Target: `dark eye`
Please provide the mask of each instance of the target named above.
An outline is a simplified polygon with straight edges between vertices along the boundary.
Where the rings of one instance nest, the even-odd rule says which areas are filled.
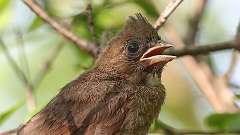
[[[134,53],[138,52],[138,51],[140,47],[139,48],[139,43],[135,41],[131,41],[133,42],[129,42],[127,45],[127,49],[129,53]]]

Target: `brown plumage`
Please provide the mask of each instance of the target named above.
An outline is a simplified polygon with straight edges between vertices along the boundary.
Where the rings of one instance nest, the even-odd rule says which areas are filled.
[[[156,31],[141,14],[137,14],[134,18],[130,16],[123,30],[115,38],[110,41],[108,46],[101,54],[98,59],[94,68],[73,81],[66,85],[56,97],[52,99],[50,103],[38,113],[19,131],[18,135],[146,135],[151,124],[154,119],[157,118],[165,97],[165,91],[164,87],[161,83],[161,74],[163,66],[174,58],[174,56],[164,55],[160,55],[164,50],[170,47],[162,42]]]

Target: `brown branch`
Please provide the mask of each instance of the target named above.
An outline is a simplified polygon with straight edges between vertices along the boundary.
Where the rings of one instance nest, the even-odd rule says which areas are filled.
[[[3,41],[0,38],[0,46],[1,46],[3,50],[5,55],[9,62],[11,67],[12,67],[15,72],[17,76],[22,82],[26,88],[26,94],[27,106],[29,110],[29,111],[33,111],[34,110],[36,106],[36,102],[33,96],[33,89],[32,85],[28,80],[25,74],[24,73],[19,67],[12,57],[9,51]]]
[[[171,0],[171,1],[166,7],[162,13],[161,13],[159,17],[156,21],[154,25],[154,28],[157,30],[159,30],[161,26],[165,23],[167,19],[175,10],[181,3],[183,0]]]
[[[197,60],[192,57],[184,57],[181,61],[184,66],[193,80],[206,97],[210,104],[214,109],[217,112],[235,112],[237,109],[234,103],[234,96],[232,92],[228,90],[228,88],[222,78],[215,77],[210,71],[210,69],[206,66],[202,65],[196,61]],[[180,36],[179,36],[174,28],[167,25],[166,30],[167,34],[171,37],[173,43],[175,43],[177,48],[182,48],[185,46]]]
[[[227,83],[230,81],[231,77],[232,76],[237,63],[239,56],[238,58],[238,53],[237,51],[233,51],[232,54],[231,61],[229,66],[225,74],[224,75],[225,78]],[[239,24],[237,28],[235,39],[235,40],[234,42],[240,46],[240,21]]]
[[[180,49],[173,49],[165,52],[164,54],[178,56],[176,57],[180,57],[188,55],[194,56],[199,55],[207,54],[211,52],[219,51],[229,49],[235,49],[240,51],[240,44],[237,44],[233,41],[228,41],[230,42],[216,43],[217,44],[204,45],[194,46],[186,48]]]
[[[95,57],[98,55],[99,51],[98,47],[94,44],[87,41],[79,37],[71,31],[66,28],[60,24],[55,20],[50,17],[34,0],[23,0],[26,5],[35,13],[42,19],[47,23],[56,31],[62,35],[62,36],[71,41],[76,45],[85,51],[89,54]]]
[[[225,134],[230,134],[228,133],[235,134],[239,134],[240,132],[240,131],[231,131],[215,130],[208,131],[196,130],[189,130],[181,129],[177,129],[163,122],[158,120],[158,123],[165,134],[170,135],[197,135],[195,134],[202,135],[210,135]],[[160,133],[160,131],[156,131],[159,133]]]
[[[86,12],[87,10],[87,16],[88,28],[92,36],[92,38],[95,44],[99,46],[99,44],[97,40],[97,37],[96,32],[94,26],[93,13],[93,9],[91,4],[88,4],[87,7]]]
[[[238,52],[237,51],[233,51],[232,53],[231,60],[229,66],[227,70],[224,74],[225,75],[223,75],[226,80],[226,82],[229,82],[234,72],[234,70],[236,67],[236,66],[238,59]]]
[[[227,134],[239,134],[240,132],[240,131],[220,131],[222,130],[216,131],[204,131],[198,130],[200,131],[196,130],[183,130],[181,131],[177,131],[177,135],[212,135]]]
[[[207,6],[208,0],[197,0],[193,2],[197,3],[194,5],[197,6],[193,9],[195,9],[195,13],[189,20],[189,25],[187,33],[185,38],[184,41],[186,45],[190,46],[194,45],[195,41],[197,37],[197,35],[199,31],[199,26],[202,20],[202,18],[205,12]]]

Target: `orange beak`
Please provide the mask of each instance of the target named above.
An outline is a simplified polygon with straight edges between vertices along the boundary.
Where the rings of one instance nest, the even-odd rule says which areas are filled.
[[[159,64],[163,64],[164,65],[176,58],[176,56],[166,55],[162,55],[163,52],[167,49],[171,47],[173,47],[173,45],[168,43],[164,41],[159,43],[155,46],[149,49],[144,53],[140,59],[140,62],[146,67],[151,67]]]

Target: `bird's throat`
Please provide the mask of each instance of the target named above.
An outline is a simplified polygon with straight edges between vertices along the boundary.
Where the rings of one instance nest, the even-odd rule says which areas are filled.
[[[147,85],[151,87],[158,87],[162,85],[161,82],[161,73],[158,73],[155,72],[147,74],[145,82],[146,84]]]

